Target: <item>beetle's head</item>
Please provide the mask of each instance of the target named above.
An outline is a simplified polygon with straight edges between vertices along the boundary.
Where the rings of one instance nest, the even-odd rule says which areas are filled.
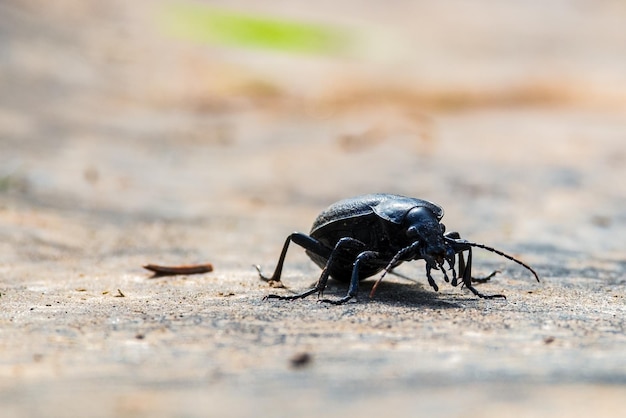
[[[454,257],[454,251],[444,239],[445,226],[440,222],[435,214],[426,207],[417,207],[410,210],[405,218],[406,232],[407,237],[413,242],[421,242],[419,253],[414,258],[424,258],[435,269],[443,263],[443,261]]]

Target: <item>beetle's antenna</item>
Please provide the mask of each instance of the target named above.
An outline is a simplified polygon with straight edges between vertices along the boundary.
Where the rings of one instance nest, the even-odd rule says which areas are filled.
[[[491,247],[481,244],[473,242],[465,241],[463,243],[471,246],[476,247],[490,251],[495,253],[517,263],[529,270],[535,277],[538,282],[540,281],[538,275],[534,269],[525,263],[503,252]]]

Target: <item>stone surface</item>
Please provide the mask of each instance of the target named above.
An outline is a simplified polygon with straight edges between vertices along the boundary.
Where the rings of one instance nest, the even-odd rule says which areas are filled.
[[[367,8],[323,2],[307,11],[286,4],[237,2],[236,7],[295,18],[317,19],[367,32],[374,39],[403,40],[349,57],[292,57],[268,51],[232,50],[169,38],[155,22],[162,2],[101,2],[17,2],[0,5],[0,397],[4,416],[372,416],[392,413],[398,416],[619,416],[626,406],[626,240],[626,71],[624,9],[620,2],[556,2],[548,14],[542,2],[495,6],[489,2],[400,3],[395,9],[370,1]],[[543,279],[537,284],[526,270],[489,252],[475,252],[475,272],[503,271],[481,291],[507,294],[507,301],[477,299],[464,289],[440,282],[439,294],[428,288],[422,262],[402,266],[399,271],[413,280],[393,276],[383,282],[373,300],[366,298],[374,280],[364,281],[358,302],[336,307],[317,303],[315,297],[291,303],[261,300],[266,294],[304,289],[318,278],[319,271],[296,246],[289,253],[283,280],[290,289],[272,289],[258,279],[252,263],[272,270],[285,237],[294,230],[307,231],[318,212],[334,201],[352,195],[383,191],[430,199],[445,207],[444,224],[467,238],[510,252],[535,267]],[[143,263],[186,264],[211,261],[216,271],[203,275],[151,278]],[[331,282],[326,296],[343,296],[346,287]],[[311,359],[297,368],[292,359],[305,353]]]

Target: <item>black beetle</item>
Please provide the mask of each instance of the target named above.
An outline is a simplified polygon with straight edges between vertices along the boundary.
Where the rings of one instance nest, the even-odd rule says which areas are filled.
[[[449,281],[444,261],[452,272],[451,285],[458,286],[458,278],[475,295],[481,298],[505,298],[505,295],[483,295],[472,286],[472,282],[484,282],[496,273],[482,279],[471,278],[472,258],[472,247],[477,247],[496,253],[525,267],[539,280],[537,273],[527,264],[491,247],[461,239],[457,232],[445,232],[445,227],[440,221],[445,213],[440,206],[425,200],[390,194],[369,194],[342,200],[331,205],[316,218],[309,235],[296,232],[287,237],[274,272],[270,278],[263,276],[259,266],[255,266],[262,280],[279,283],[285,258],[290,241],[304,248],[307,254],[323,271],[315,286],[300,294],[287,296],[271,295],[266,297],[287,300],[303,298],[316,292],[321,295],[325,289],[329,276],[341,281],[350,283],[347,295],[339,300],[321,300],[333,304],[341,304],[356,296],[360,281],[379,272],[385,271],[372,289],[371,296],[384,276],[403,262],[422,259],[426,261],[426,276],[433,289],[438,292],[438,287],[431,274],[431,270],[442,270],[445,281]],[[458,255],[458,277],[455,268]],[[463,256],[467,250],[467,262]]]

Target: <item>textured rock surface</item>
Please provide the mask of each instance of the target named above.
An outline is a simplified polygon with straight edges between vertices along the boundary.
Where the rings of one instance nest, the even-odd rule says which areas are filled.
[[[81,2],[69,0],[51,3],[23,1],[0,5],[0,400],[4,416],[373,416],[393,412],[400,416],[619,416],[626,406],[626,211],[626,72],[624,8],[619,2],[558,2],[548,14],[540,2],[493,9],[491,3],[444,2],[448,7],[406,2],[393,9],[372,3],[368,8],[321,3],[308,13],[268,3],[264,11],[367,28],[376,16],[377,30],[403,40],[386,54],[355,58],[294,57],[259,51],[233,51],[168,39],[154,22],[160,2]],[[273,269],[285,236],[294,230],[307,231],[318,212],[337,199],[381,190],[434,200],[445,208],[444,224],[468,238],[511,252],[536,268],[543,280],[538,285],[525,270],[490,253],[477,252],[474,263],[478,275],[498,268],[502,273],[480,290],[508,295],[507,301],[483,301],[441,282],[439,294],[427,287],[422,263],[402,266],[401,272],[415,280],[389,277],[370,301],[366,296],[374,281],[364,282],[359,302],[337,307],[321,305],[313,298],[291,303],[261,300],[273,290],[257,279],[252,263]],[[320,271],[294,246],[286,264],[284,282],[292,289],[307,288]],[[212,261],[216,271],[202,275],[152,279],[140,266],[151,261],[169,265]],[[342,296],[346,289],[333,282],[326,294]],[[308,352],[311,361],[296,367],[292,358]]]

